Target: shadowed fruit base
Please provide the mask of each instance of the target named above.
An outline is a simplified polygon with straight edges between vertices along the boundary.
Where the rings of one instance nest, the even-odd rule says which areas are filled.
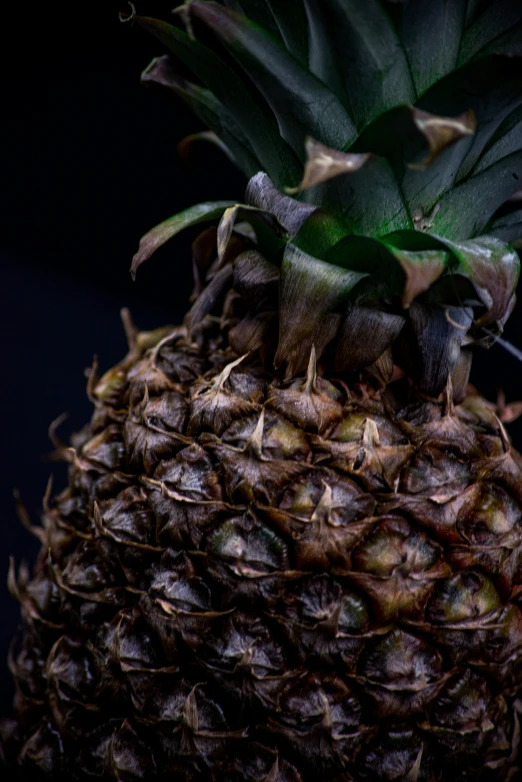
[[[11,588],[20,601],[27,630],[15,642],[10,665],[17,681],[16,722],[3,724],[5,758],[22,766],[22,778],[147,780],[154,779],[286,782],[329,780],[505,780],[513,770],[518,736],[515,697],[522,667],[522,613],[517,599],[522,583],[520,561],[521,470],[491,405],[473,394],[461,405],[409,396],[406,381],[395,381],[384,390],[365,382],[352,384],[317,376],[313,352],[307,375],[287,383],[246,356],[239,360],[229,346],[225,315],[204,318],[193,341],[182,327],[132,335],[130,355],[89,388],[95,408],[92,422],[63,454],[70,460],[70,486],[54,500],[46,499],[41,554],[34,575],[11,573]]]

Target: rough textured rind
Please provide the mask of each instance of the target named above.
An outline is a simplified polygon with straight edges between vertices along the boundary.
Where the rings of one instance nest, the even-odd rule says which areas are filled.
[[[514,772],[518,727],[516,692],[522,680],[521,539],[522,475],[493,407],[474,395],[455,408],[447,395],[437,401],[416,395],[404,380],[379,390],[367,379],[347,385],[336,377],[319,377],[312,353],[308,374],[289,383],[263,366],[257,354],[239,359],[227,344],[234,306],[226,305],[223,316],[206,316],[194,341],[183,328],[138,335],[126,360],[90,386],[95,408],[91,425],[74,439],[68,488],[46,505],[42,530],[43,547],[33,575],[11,572],[10,587],[21,603],[24,627],[13,643],[10,664],[17,686],[14,719],[2,725],[3,753],[24,779],[215,780],[274,782],[397,780],[505,780]]]

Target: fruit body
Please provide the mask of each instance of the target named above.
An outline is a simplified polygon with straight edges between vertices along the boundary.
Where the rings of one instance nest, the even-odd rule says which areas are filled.
[[[342,382],[315,377],[313,370],[289,384],[247,357],[240,361],[227,345],[227,325],[207,317],[197,345],[182,329],[139,335],[128,357],[94,386],[95,414],[71,456],[71,485],[45,510],[42,554],[34,578],[11,583],[20,600],[26,627],[10,662],[17,682],[17,725],[7,751],[16,753],[25,775],[38,770],[70,778],[234,780],[505,779],[514,762],[517,717],[513,706],[522,674],[522,612],[513,597],[522,582],[520,559],[521,473],[491,406],[475,395],[456,408],[447,400],[409,399],[400,381],[383,392],[363,383],[348,390]]]
[[[502,0],[427,4],[340,0],[188,2],[179,11],[186,27],[132,15],[181,61],[158,57],[143,74],[143,81],[186,99],[249,178],[244,205],[226,201],[200,204],[163,222],[142,238],[132,273],[182,227],[220,219],[193,243],[195,300],[183,326],[138,334],[128,320],[129,355],[99,380],[92,373],[88,390],[95,407],[91,423],[62,454],[70,463],[70,486],[54,500],[45,500],[41,555],[34,574],[10,572],[10,588],[21,603],[25,626],[15,641],[10,664],[17,683],[15,717],[2,726],[5,759],[27,778],[297,782],[507,780],[517,773],[517,692],[522,682],[521,464],[492,406],[466,388],[473,348],[491,345],[514,306],[520,261],[513,245],[520,238],[520,215],[512,199],[522,175],[522,70],[519,53],[521,10]]]

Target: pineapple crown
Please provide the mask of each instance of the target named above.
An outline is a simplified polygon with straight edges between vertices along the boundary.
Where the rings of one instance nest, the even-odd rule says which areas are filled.
[[[232,284],[247,304],[247,313],[233,331],[238,353],[263,345],[277,313],[278,335],[275,364],[285,364],[289,378],[306,367],[312,348],[339,372],[368,371],[385,383],[391,378],[394,362],[400,364],[424,392],[439,395],[451,377],[457,396],[462,394],[468,379],[472,346],[489,346],[501,332],[514,304],[519,267],[516,245],[522,235],[522,213],[515,198],[522,178],[522,4],[513,0],[364,0],[191,0],[174,11],[174,23],[132,14],[132,18],[165,45],[172,55],[156,58],[144,72],[141,80],[184,99],[210,130],[192,137],[216,142],[249,177],[244,205],[228,201],[199,204],[161,223],[142,238],[132,266],[132,274],[158,247],[188,225],[219,219],[216,260],[188,321],[193,327]],[[231,252],[234,235],[243,236],[242,253]],[[179,63],[194,74],[194,81],[180,74]]]

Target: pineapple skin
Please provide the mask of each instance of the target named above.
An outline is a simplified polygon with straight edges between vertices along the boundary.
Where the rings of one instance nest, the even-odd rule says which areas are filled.
[[[23,626],[13,644],[10,665],[16,681],[15,716],[1,727],[3,759],[25,779],[156,779],[294,782],[311,780],[505,780],[515,775],[518,729],[516,694],[522,680],[521,533],[522,484],[520,462],[490,404],[474,394],[455,407],[450,391],[439,401],[415,394],[404,380],[378,389],[377,384],[318,377],[313,354],[307,375],[287,383],[254,354],[241,358],[229,346],[236,294],[229,294],[221,316],[206,316],[192,337],[183,326],[132,335],[129,356],[98,380],[92,374],[88,390],[95,407],[91,423],[62,454],[71,462],[69,488],[43,505],[42,550],[33,574],[10,572],[10,588],[22,606]]]

